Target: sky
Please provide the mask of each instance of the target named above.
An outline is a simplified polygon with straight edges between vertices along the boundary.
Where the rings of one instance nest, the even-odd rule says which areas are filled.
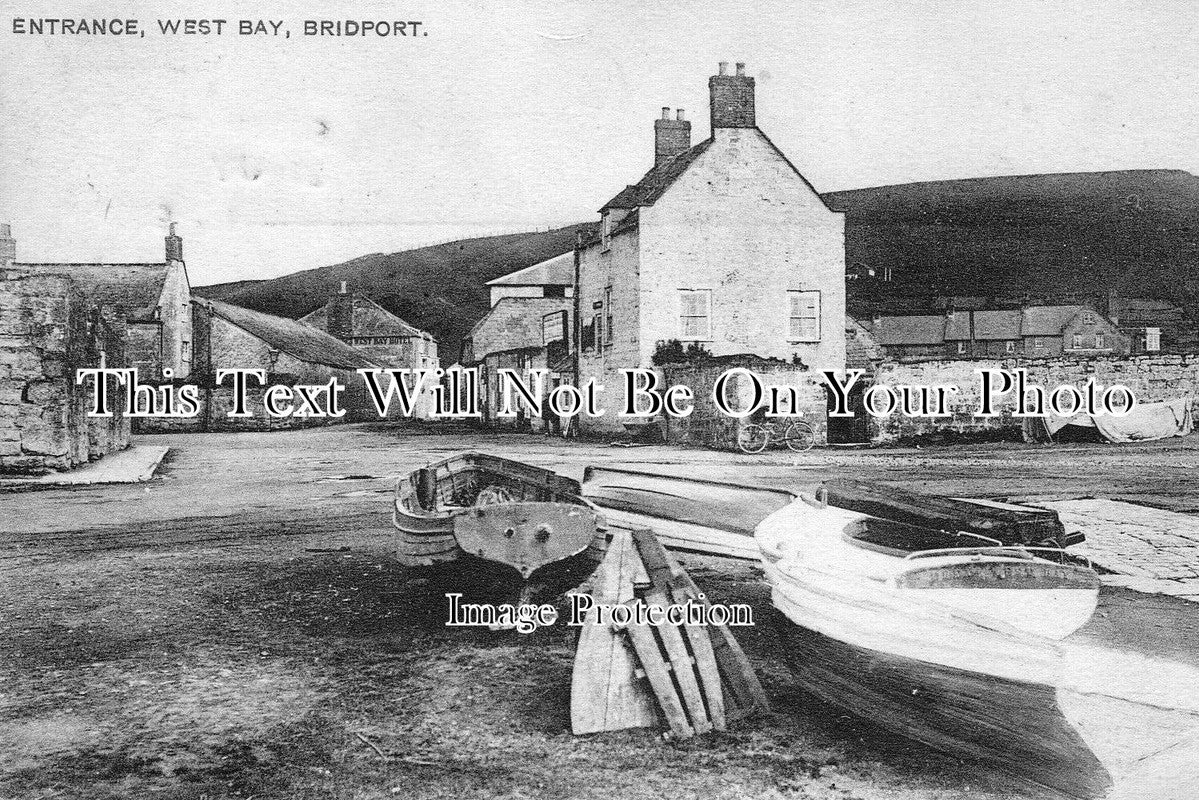
[[[177,221],[192,285],[263,278],[457,238],[553,227],[596,218],[598,206],[652,165],[652,122],[663,106],[686,109],[696,142],[707,136],[707,80],[719,61],[744,62],[757,83],[757,122],[819,191],[977,176],[1147,168],[1199,169],[1199,2],[1173,2],[853,2],[673,2],[656,8],[640,2],[244,4],[13,2],[0,0],[0,222],[10,222],[23,261],[161,261],[166,225]],[[145,37],[14,34],[14,17],[136,17]],[[305,37],[305,19],[421,21],[418,37]],[[161,36],[157,19],[229,19],[222,36]],[[235,34],[240,19],[281,21],[291,37]]]

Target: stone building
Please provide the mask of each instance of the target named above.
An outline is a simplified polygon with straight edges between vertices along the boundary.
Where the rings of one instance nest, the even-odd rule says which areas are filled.
[[[347,292],[347,284],[343,281],[338,292],[323,306],[301,318],[300,322],[322,330],[366,354],[372,361],[389,367],[419,369],[427,368],[436,370],[439,366],[438,343],[432,335],[413,326],[385,309],[365,294]]]
[[[63,275],[69,277],[89,301],[97,305],[108,323],[123,325],[125,354],[128,366],[137,368],[141,380],[156,381],[169,369],[175,379],[186,377],[191,371],[193,342],[190,285],[183,257],[183,243],[172,223],[165,241],[165,257],[162,263],[35,263],[15,261],[15,244],[5,225],[4,237],[0,239],[0,251],[10,251],[17,268],[33,273]]]
[[[571,381],[570,340],[572,300],[564,297],[505,297],[498,300],[487,314],[477,322],[463,344],[462,365],[478,368],[480,409],[483,423],[490,427],[512,427],[522,429],[541,430],[547,425],[554,427],[556,421],[549,418],[543,407],[543,418],[535,418],[519,405],[516,418],[500,418],[496,412],[501,408],[503,387],[497,370],[504,368],[516,370],[519,375],[526,376],[526,384],[532,392],[535,382],[528,376],[530,370],[543,369],[550,371],[542,387],[544,397],[558,385]]]
[[[354,370],[381,366],[366,354],[319,329],[294,320],[255,311],[221,301],[197,298],[194,303],[196,339],[196,373],[209,376],[219,369],[240,368],[264,369],[269,375],[286,377],[300,383],[323,383],[335,375],[345,382],[359,383]]]
[[[14,267],[11,251],[0,238],[0,473],[36,474],[68,469],[129,446],[130,426],[119,407],[111,417],[89,417],[86,412],[93,401],[92,384],[75,382],[78,369],[125,365],[120,324],[110,324],[89,296],[67,276],[29,271]],[[9,234],[5,225],[0,232]]]
[[[582,245],[579,253],[580,381],[594,379],[604,385],[610,406],[623,405],[618,369],[652,366],[656,347],[672,340],[699,345],[716,356],[748,354],[806,366],[810,370],[841,369],[846,365],[844,215],[831,211],[810,184],[756,125],[755,83],[740,63],[730,75],[724,63],[709,81],[711,136],[692,146],[689,123],[680,110],[672,120],[666,108],[655,124],[655,164],[638,183],[626,187],[601,208],[600,236]],[[623,422],[614,413],[583,421],[585,426],[617,430]]]

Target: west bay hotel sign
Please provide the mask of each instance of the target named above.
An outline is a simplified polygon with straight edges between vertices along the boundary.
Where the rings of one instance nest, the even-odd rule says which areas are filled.
[[[1050,388],[1031,383],[1024,368],[1002,369],[976,369],[978,402],[975,417],[998,417],[1000,403],[1016,402],[1015,417],[1069,416],[1075,414],[1126,416],[1138,403],[1132,390],[1118,383],[1103,388],[1090,379],[1081,387],[1065,384]],[[379,416],[412,416],[416,398],[429,387],[433,393],[435,410],[427,416],[432,419],[480,418],[478,369],[357,369]],[[200,413],[199,388],[196,384],[168,385],[141,383],[136,369],[100,368],[77,370],[76,382],[92,389],[89,416],[111,416],[117,406],[129,417],[194,417]],[[340,402],[346,386],[334,377],[324,384],[269,384],[263,369],[218,369],[215,381],[233,391],[232,417],[250,417],[251,390],[269,417],[342,417],[347,412]],[[540,416],[546,409],[560,417],[605,416],[604,387],[592,379],[579,386],[564,384],[545,392],[549,370],[498,369],[501,402],[496,416],[512,418],[520,411]],[[757,374],[737,366],[721,373],[714,382],[711,398],[719,412],[736,419],[762,412],[767,417],[800,417],[798,386],[764,386]],[[621,369],[623,406],[614,411],[620,418],[687,417],[694,411],[695,395],[688,385],[663,386],[653,369]],[[963,388],[952,384],[902,385],[873,384],[862,393],[865,413],[878,419],[896,414],[914,417],[949,417],[951,401]],[[865,372],[825,370],[820,374],[830,397],[829,416],[851,417],[850,396]],[[748,391],[728,392],[732,381],[748,387]]]

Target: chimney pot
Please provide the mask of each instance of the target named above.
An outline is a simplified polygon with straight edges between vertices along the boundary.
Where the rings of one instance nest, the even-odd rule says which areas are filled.
[[[685,121],[684,109],[679,108],[681,109],[677,109],[676,116],[677,121]]]
[[[727,75],[727,70],[728,62],[722,61],[718,63],[718,75]]]
[[[669,120],[669,115],[670,107],[661,107],[661,119],[665,120]]]
[[[736,75],[740,77],[745,77],[745,64],[742,62],[737,62],[735,66]]]

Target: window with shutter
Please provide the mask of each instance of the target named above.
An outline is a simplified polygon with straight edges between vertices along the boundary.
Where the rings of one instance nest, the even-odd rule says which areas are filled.
[[[789,305],[788,336],[789,341],[798,341],[815,342],[820,340],[820,291],[788,291]]]
[[[705,341],[711,339],[711,291],[706,289],[697,290],[680,290],[680,339],[686,341]]]

